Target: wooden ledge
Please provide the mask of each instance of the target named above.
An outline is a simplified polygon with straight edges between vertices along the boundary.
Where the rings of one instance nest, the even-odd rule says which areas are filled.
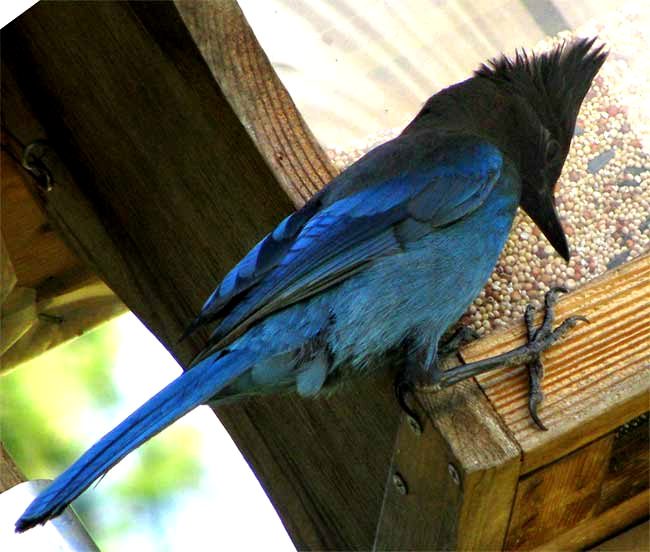
[[[556,320],[560,321],[573,314],[582,314],[590,320],[590,324],[577,326],[562,343],[555,346],[545,354],[545,371],[544,388],[546,399],[539,411],[549,431],[540,431],[530,420],[527,402],[528,382],[525,367],[496,370],[478,377],[479,384],[523,451],[522,473],[527,473],[560,457],[609,432],[629,420],[649,410],[650,382],[650,255],[647,254],[610,271],[559,300],[556,309]],[[494,355],[522,344],[525,339],[525,329],[522,324],[497,332],[464,348],[461,355],[468,362]]]

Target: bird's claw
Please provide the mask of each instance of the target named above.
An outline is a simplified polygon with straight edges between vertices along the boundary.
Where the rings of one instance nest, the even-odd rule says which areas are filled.
[[[586,317],[579,315],[572,316],[563,321],[556,329],[552,330],[554,315],[553,309],[559,293],[568,293],[566,288],[558,286],[550,289],[546,294],[544,300],[544,319],[539,328],[535,328],[534,321],[535,308],[532,304],[527,306],[524,315],[527,330],[528,342],[532,349],[532,358],[527,364],[529,375],[529,411],[534,422],[542,430],[548,430],[542,422],[538,414],[537,409],[544,399],[544,394],[542,390],[542,382],[544,375],[544,369],[540,354],[565,335],[579,322],[590,323]]]
[[[528,363],[530,388],[529,393],[529,409],[531,417],[537,426],[542,430],[546,431],[547,427],[542,422],[537,412],[537,407],[544,401],[544,394],[541,388],[541,381],[543,378],[543,365],[539,359]]]
[[[411,406],[407,403],[406,396],[410,395],[415,398],[415,386],[412,380],[408,377],[406,372],[402,369],[397,375],[394,382],[394,390],[398,404],[405,414],[409,425],[417,435],[422,434],[422,424],[418,415]]]

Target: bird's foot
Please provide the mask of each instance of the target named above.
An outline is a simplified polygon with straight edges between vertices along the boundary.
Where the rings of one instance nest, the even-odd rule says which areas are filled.
[[[447,370],[437,369],[430,371],[430,381],[424,386],[424,390],[436,392],[471,377],[491,371],[498,368],[524,364],[528,366],[530,381],[529,406],[531,416],[540,429],[546,429],[538,416],[537,409],[543,400],[541,385],[543,377],[543,366],[540,355],[549,348],[572,329],[579,322],[588,322],[587,318],[578,315],[567,318],[556,329],[552,329],[554,319],[553,308],[559,293],[568,292],[565,288],[557,287],[550,290],[545,297],[545,315],[542,324],[536,329],[533,324],[534,310],[532,306],[527,307],[524,318],[527,326],[528,343],[513,350],[485,359],[457,366]]]
[[[530,358],[526,364],[528,369],[530,386],[528,403],[531,417],[537,426],[542,430],[548,430],[542,422],[537,412],[538,406],[544,401],[544,394],[542,388],[542,382],[544,375],[544,368],[540,354],[551,346],[575,326],[578,321],[589,322],[586,317],[578,315],[567,318],[554,330],[552,328],[554,320],[554,312],[553,308],[559,293],[568,293],[567,288],[557,286],[551,289],[545,294],[544,303],[544,319],[539,328],[535,329],[534,322],[535,307],[530,304],[526,307],[524,318],[527,329],[528,341],[527,345],[530,349]]]

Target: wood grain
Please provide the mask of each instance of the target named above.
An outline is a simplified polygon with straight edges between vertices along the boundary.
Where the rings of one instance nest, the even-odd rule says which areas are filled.
[[[20,469],[16,465],[11,457],[4,447],[4,446],[0,441],[0,493],[5,491],[26,480]]]
[[[598,545],[591,550],[602,552],[644,552],[650,549],[650,521],[646,521],[633,527]]]
[[[549,428],[546,432],[538,430],[531,421],[527,405],[527,376],[523,368],[496,370],[478,377],[479,384],[523,450],[523,474],[553,461],[613,430],[618,426],[649,410],[650,368],[650,255],[645,255],[611,271],[561,299],[555,309],[558,322],[571,314],[581,314],[588,317],[591,323],[577,327],[563,343],[556,345],[544,355],[546,374],[544,384],[546,398],[540,411],[542,419]],[[464,361],[469,362],[505,351],[524,343],[524,328],[522,323],[503,332],[496,332],[462,350]]]
[[[645,491],[592,519],[588,520],[573,527],[552,540],[544,543],[540,547],[533,549],[539,552],[553,550],[580,550],[592,546],[606,538],[619,532],[647,518],[650,510],[650,492]],[[635,552],[645,552],[646,548],[634,548]]]
[[[17,140],[5,132],[2,136],[1,214],[0,218],[3,238],[3,252],[11,261],[17,286],[2,304],[2,336],[0,373],[5,373],[51,348],[88,331],[126,310],[125,306],[105,284],[68,247],[48,219],[34,179],[17,161],[21,156],[23,147]],[[8,95],[3,97],[5,112],[7,105],[16,106]]]
[[[611,511],[617,511],[616,520],[620,527],[638,522],[639,516],[635,509],[617,509],[635,497],[647,492],[650,485],[650,452],[648,448],[648,415],[646,414],[554,462],[523,476],[518,485],[505,548],[515,550],[529,550],[560,539],[566,533],[570,533],[577,527],[582,527],[583,535],[591,524],[596,528],[601,527],[601,517]]]
[[[0,303],[3,303],[7,297],[15,287],[17,280],[13,266],[2,234],[0,231]]]
[[[500,549],[503,545],[520,469],[520,450],[504,428],[493,409],[474,382],[468,380],[435,395],[418,394],[427,422],[421,435],[417,436],[405,422],[399,429],[390,475],[397,473],[407,482],[408,494],[401,494],[389,477],[375,545],[376,550],[445,550],[449,549],[482,550]]]
[[[36,196],[34,189],[30,190],[26,181],[32,179],[16,159],[21,155],[24,144],[19,144],[4,133],[2,139],[3,150],[0,155],[2,170],[0,181],[0,226],[8,255],[13,265],[17,281],[21,286],[37,290],[40,297],[50,297],[67,288],[69,284],[98,279],[91,272],[66,245],[49,222]]]
[[[190,358],[202,344],[205,332],[178,345],[178,337],[221,277],[258,240],[293,209],[293,203],[233,111],[173,4],[102,3],[41,3],[3,29],[3,69],[12,75],[34,117],[28,118],[8,108],[5,123],[22,144],[44,136],[34,133],[40,126],[53,146],[53,155],[46,160],[58,184],[44,199],[50,222],[181,362]],[[372,546],[399,417],[388,380],[370,380],[351,386],[329,399],[301,401],[293,396],[251,400],[246,404],[219,409],[220,417],[258,476],[299,549],[368,549]],[[296,189],[313,190],[322,184],[309,170]]]
[[[613,442],[613,434],[598,440],[576,451],[556,462],[522,478],[518,486],[505,548],[511,550],[530,549],[549,541],[585,520],[591,518],[596,508],[601,487],[605,476]]]
[[[237,3],[230,0],[218,0],[210,2],[196,2],[192,0],[176,0],[178,10],[215,79],[245,128],[249,133],[279,182],[296,206],[300,206],[325,184],[338,173],[312,134],[272,67]]]
[[[649,414],[646,414],[619,428],[614,432],[612,450],[608,463],[597,506],[597,513],[605,511],[650,488],[650,437]]]

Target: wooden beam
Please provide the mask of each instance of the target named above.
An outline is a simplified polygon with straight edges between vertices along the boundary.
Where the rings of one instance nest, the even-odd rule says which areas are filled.
[[[32,178],[19,163],[23,148],[10,136],[3,132],[2,139],[0,193],[3,275],[2,315],[1,320],[2,343],[0,347],[0,374],[10,371],[22,363],[63,342],[78,336],[126,310],[124,305],[100,279],[72,252],[52,226],[42,208],[37,187]]]
[[[300,206],[338,173],[316,140],[275,72],[247,22],[237,2],[230,0],[216,0],[209,2],[197,2],[193,0],[176,0],[175,4],[213,76],[279,182],[296,206]]]
[[[225,271],[293,208],[293,203],[237,117],[208,68],[175,7],[168,3],[40,3],[2,30],[3,70],[13,75],[34,117],[25,121],[8,108],[5,124],[23,145],[45,137],[53,147],[47,163],[57,184],[43,199],[50,220],[81,255],[182,363],[200,348],[202,335],[177,345],[178,336]],[[399,416],[387,381],[370,380],[351,387],[330,399],[304,402],[294,397],[277,397],[221,409],[219,415],[267,490],[298,548],[367,549],[372,545]],[[296,189],[313,190],[322,183],[321,170],[307,171]],[[323,163],[323,155],[302,150],[313,167]],[[275,90],[287,103],[286,90]]]

